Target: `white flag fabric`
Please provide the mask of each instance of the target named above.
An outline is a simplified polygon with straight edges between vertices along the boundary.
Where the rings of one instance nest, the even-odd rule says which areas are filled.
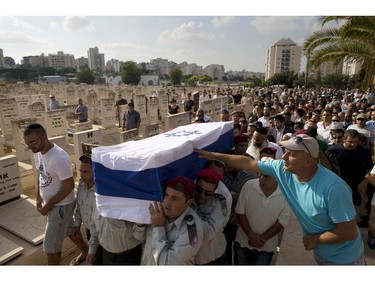
[[[212,122],[186,125],[158,135],[137,141],[131,141],[111,146],[104,146],[93,148],[92,155],[96,197],[96,201],[99,212],[102,216],[147,224],[151,222],[148,208],[150,203],[156,201],[162,201],[166,181],[175,176],[185,176],[195,180],[197,171],[204,167],[206,160],[198,158],[197,154],[193,152],[193,148],[200,148],[210,151],[220,152],[233,147],[233,122]]]

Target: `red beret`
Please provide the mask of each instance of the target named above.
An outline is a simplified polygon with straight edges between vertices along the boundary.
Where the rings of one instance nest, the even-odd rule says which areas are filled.
[[[238,134],[240,135],[236,135],[234,138],[234,142],[236,146],[238,143],[247,142],[248,142],[249,138],[247,134]]]
[[[221,180],[223,179],[223,175],[222,175],[213,169],[209,168],[207,168],[197,172],[197,177],[201,178],[210,183],[212,183],[216,184]]]
[[[166,186],[179,191],[193,195],[196,189],[196,186],[193,180],[189,178],[181,176],[177,176],[172,178],[167,181]]]

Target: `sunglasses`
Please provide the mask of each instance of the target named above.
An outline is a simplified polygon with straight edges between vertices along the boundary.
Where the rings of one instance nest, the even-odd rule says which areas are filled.
[[[22,141],[22,144],[26,146],[34,146],[38,143],[39,139],[40,138],[37,139],[33,141],[28,142]]]
[[[302,144],[306,149],[308,152],[310,157],[311,157],[311,153],[310,151],[304,142],[304,139],[303,141],[302,137],[297,136],[293,138],[294,142],[298,145]]]
[[[214,193],[215,192],[209,191],[208,191],[204,189],[198,185],[196,185],[196,191],[201,194],[202,194],[207,197],[212,197]]]

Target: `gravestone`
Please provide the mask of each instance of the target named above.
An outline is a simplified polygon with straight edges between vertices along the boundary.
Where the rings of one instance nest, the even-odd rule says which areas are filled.
[[[146,138],[160,134],[159,133],[159,125],[157,124],[153,124],[151,125],[145,126],[145,133],[144,138]]]
[[[75,159],[74,163],[76,167],[79,167],[80,163],[79,158],[83,153],[82,147],[82,143],[87,143],[91,144],[100,145],[102,142],[101,130],[99,129],[90,129],[92,130],[88,130],[80,132],[76,132],[73,134],[74,150],[74,159]],[[79,173],[76,174],[79,175]]]
[[[31,105],[32,101],[30,96],[24,95],[22,96],[17,96],[16,95],[15,100],[17,104],[18,113],[18,117],[21,119],[28,118],[31,116],[32,116],[30,110]]]
[[[0,235],[0,265],[5,263],[21,254],[23,252],[24,248],[15,243],[8,239],[3,236]]]
[[[80,122],[74,123],[75,132],[80,132],[93,129],[92,122],[90,121],[86,121],[88,122]]]
[[[36,122],[37,122],[43,126],[45,129],[47,126],[47,122],[45,113],[46,111],[45,103],[43,103],[39,101],[36,101],[31,104],[31,110],[30,110],[32,118],[36,118]]]
[[[168,100],[168,96],[164,91],[160,90],[158,92],[159,113],[161,117],[161,121],[164,122],[165,120],[165,116],[167,115],[168,111],[168,107],[169,103]]]
[[[9,140],[13,139],[12,125],[11,121],[13,120],[17,120],[19,119],[19,115],[18,113],[16,100],[13,98],[9,98],[11,99],[0,99],[0,127],[2,131],[2,134],[5,138],[5,140]]]
[[[70,86],[66,89],[66,104],[69,105],[76,105],[77,103],[78,95],[76,95],[76,92],[74,87]],[[61,103],[60,101],[60,105],[62,105]]]
[[[0,226],[4,228],[29,242],[35,245],[41,244],[43,240],[46,221],[46,218],[39,213],[36,208],[36,204],[35,200],[30,199],[26,197],[22,197],[21,199],[10,202],[4,205],[0,206]]]
[[[213,99],[212,102],[212,107],[211,114],[210,116],[213,121],[220,121],[221,111],[222,105],[221,107],[222,102],[221,99]]]
[[[30,161],[31,157],[31,155],[30,151],[27,146],[23,144],[23,133],[25,129],[29,124],[37,122],[37,118],[26,118],[28,119],[14,120],[12,122],[12,128],[14,139],[14,145],[16,152],[16,154],[18,161],[22,162],[26,162]]]
[[[46,118],[47,124],[46,128],[48,137],[52,138],[53,137],[59,136],[66,135],[68,127],[68,125],[66,117],[66,110],[64,109],[59,109],[55,110],[46,112]]]
[[[123,142],[125,142],[133,140],[139,140],[139,133],[137,128],[129,130],[119,133],[121,134],[121,138]]]
[[[165,117],[165,128],[164,132],[166,132],[170,130],[178,127],[183,125],[187,125],[190,124],[189,113],[187,112],[183,112],[181,113],[175,114],[168,116]]]
[[[17,157],[13,155],[6,156],[0,157],[0,204],[3,204],[12,200],[19,198],[22,192],[22,186],[20,178],[20,174]]]
[[[5,154],[4,148],[5,142],[5,137],[1,135],[0,136],[0,157],[4,156]]]
[[[146,126],[149,124],[154,124],[158,123],[158,103],[156,99],[151,99],[148,101],[147,112],[148,119],[148,123]]]
[[[43,105],[44,110],[46,110],[47,107],[48,109],[49,101],[49,97],[47,95],[43,94],[33,94],[35,95],[31,95],[31,104],[38,103],[44,104]],[[47,104],[47,100],[48,98],[48,102]]]
[[[136,96],[135,94],[133,98],[134,102],[134,109],[140,113],[141,117],[141,126],[145,126],[148,125],[147,109],[145,108],[147,107],[146,103],[146,99],[144,94],[137,94]]]
[[[101,99],[100,102],[100,123],[102,127],[107,128],[113,127],[116,126],[115,106],[114,108],[115,101],[112,99]]]

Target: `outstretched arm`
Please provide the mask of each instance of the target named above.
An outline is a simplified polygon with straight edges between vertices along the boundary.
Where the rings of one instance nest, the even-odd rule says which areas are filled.
[[[257,166],[258,161],[242,155],[232,155],[214,152],[211,152],[200,149],[194,148],[194,152],[195,152],[199,154],[199,158],[201,158],[209,160],[218,160],[223,162],[229,166],[233,168],[235,168],[249,171],[260,172],[258,165]]]

